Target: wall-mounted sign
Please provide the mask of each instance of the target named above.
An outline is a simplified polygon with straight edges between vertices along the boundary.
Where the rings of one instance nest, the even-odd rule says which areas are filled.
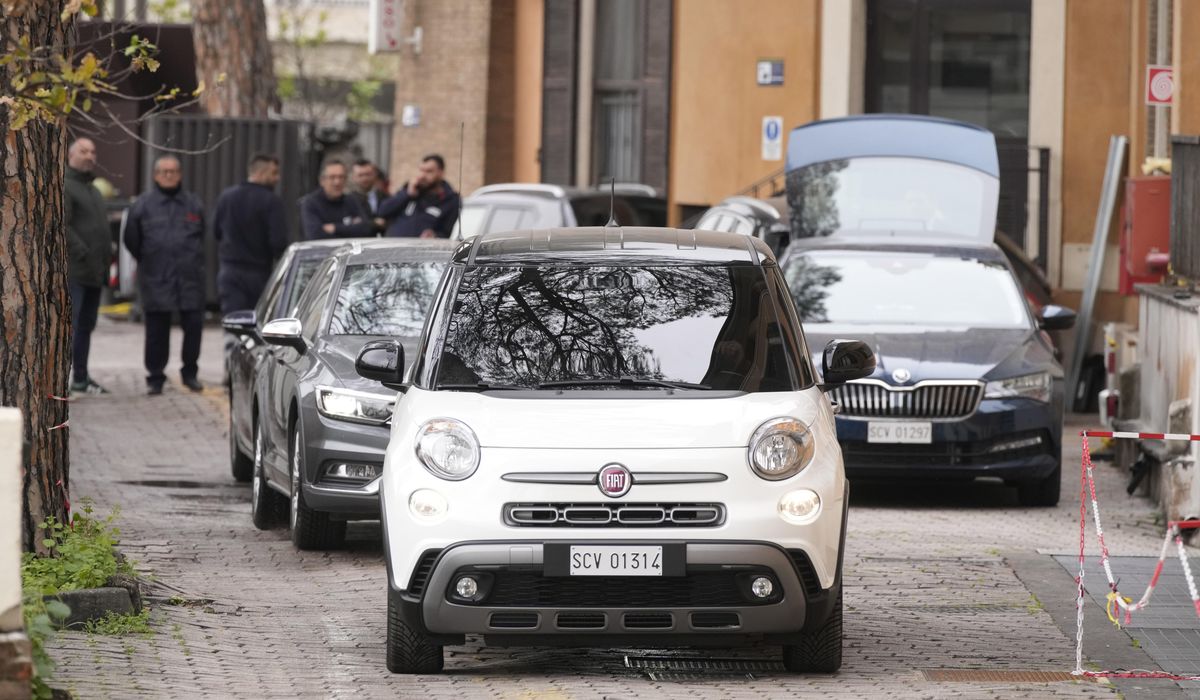
[[[1151,105],[1171,105],[1173,100],[1174,84],[1172,66],[1156,65],[1148,65],[1146,76],[1146,104]]]
[[[761,147],[762,159],[766,161],[779,161],[783,159],[783,118],[779,116],[764,116],[762,124],[762,138]]]
[[[761,86],[779,86],[783,85],[784,79],[784,62],[780,59],[764,59],[758,61],[756,70],[757,84]]]
[[[399,52],[405,44],[403,32],[403,0],[370,0],[368,36],[368,50],[369,54]]]

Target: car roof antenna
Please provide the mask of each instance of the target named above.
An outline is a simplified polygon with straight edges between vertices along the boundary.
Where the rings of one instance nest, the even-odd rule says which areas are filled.
[[[610,181],[611,188],[610,199],[610,215],[605,227],[619,227],[620,225],[615,218],[615,175]]]

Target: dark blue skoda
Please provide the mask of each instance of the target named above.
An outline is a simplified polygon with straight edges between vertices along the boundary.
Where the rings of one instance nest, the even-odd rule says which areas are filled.
[[[853,337],[871,344],[877,354],[877,370],[871,377],[830,388],[828,395],[838,406],[838,432],[848,476],[876,478],[955,478],[998,477],[1017,488],[1022,505],[1055,505],[1059,499],[1063,408],[1063,372],[1046,331],[1071,326],[1075,314],[1061,307],[1047,306],[1035,317],[1003,253],[994,244],[962,242],[942,236],[877,232],[842,233],[792,242],[782,264],[810,345],[819,348],[834,338]]]

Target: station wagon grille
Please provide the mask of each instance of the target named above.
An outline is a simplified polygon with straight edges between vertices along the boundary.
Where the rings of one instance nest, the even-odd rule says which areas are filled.
[[[579,527],[612,528],[698,527],[717,527],[725,521],[725,506],[717,503],[601,503],[507,503],[503,509],[504,522],[509,526],[522,527]]]
[[[937,420],[947,420],[964,418],[974,413],[982,398],[984,390],[983,384],[978,382],[935,382],[923,383],[910,387],[895,387],[875,381],[856,381],[832,388],[829,392],[830,399],[840,404],[842,416],[868,418],[917,418]]]

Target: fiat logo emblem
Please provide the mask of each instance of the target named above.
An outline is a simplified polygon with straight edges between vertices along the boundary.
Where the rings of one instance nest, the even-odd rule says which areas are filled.
[[[908,369],[900,368],[893,371],[892,376],[893,379],[896,383],[903,384],[907,382],[911,379],[911,373]]]
[[[613,498],[618,498],[628,493],[632,484],[632,476],[628,469],[621,464],[613,463],[604,466],[598,473],[598,485],[601,492],[606,496]]]

